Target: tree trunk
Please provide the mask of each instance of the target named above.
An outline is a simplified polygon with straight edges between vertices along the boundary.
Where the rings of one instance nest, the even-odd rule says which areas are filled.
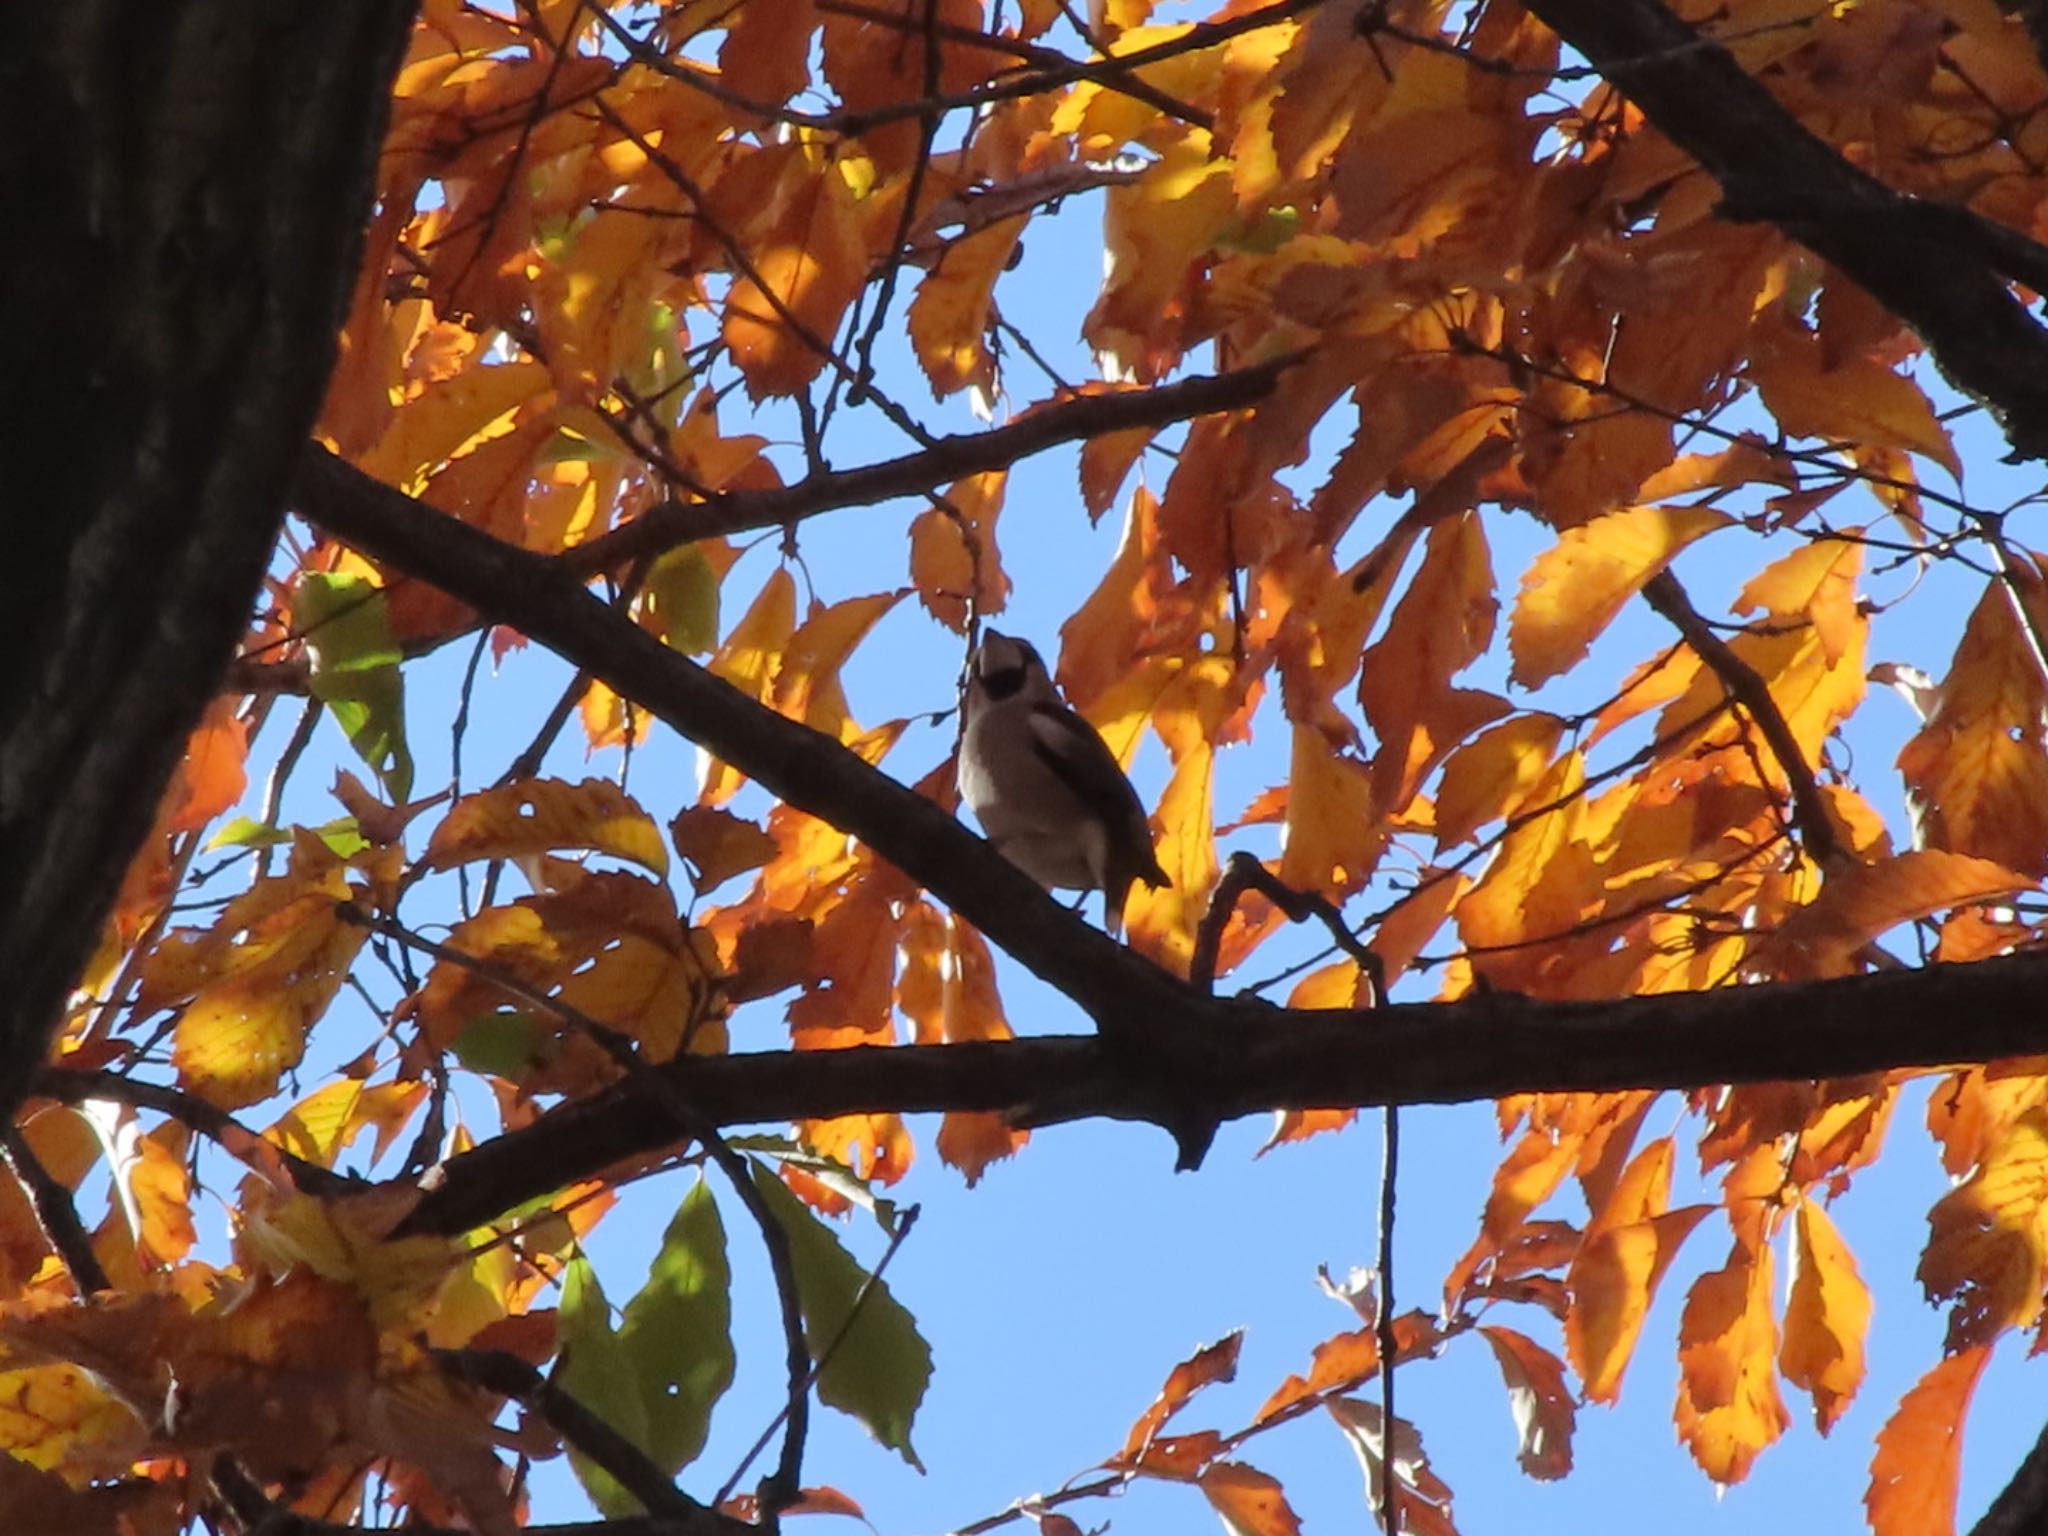
[[[284,492],[321,399],[359,251],[390,88],[417,0],[301,5],[228,0],[45,0],[0,19],[0,180],[16,209],[0,261],[14,360],[0,394],[8,446],[8,558],[0,572],[0,1036],[0,1114],[20,1099],[184,745],[246,620],[275,537]]]

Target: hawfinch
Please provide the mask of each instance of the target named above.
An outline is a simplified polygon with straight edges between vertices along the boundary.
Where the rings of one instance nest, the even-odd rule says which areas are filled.
[[[1025,640],[988,630],[974,652],[963,700],[964,727],[957,765],[957,787],[994,847],[1045,887],[1103,891],[1105,928],[1119,935],[1126,896],[1135,879],[1157,888],[1171,883],[1154,854],[1145,809],[1108,747],[1093,727],[1063,703],[1039,653]]]

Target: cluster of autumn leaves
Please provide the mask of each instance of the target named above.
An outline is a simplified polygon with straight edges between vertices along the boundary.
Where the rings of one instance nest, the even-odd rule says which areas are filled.
[[[1961,470],[1898,318],[1768,226],[1714,218],[1719,189],[1606,83],[1562,74],[1559,39],[1513,3],[1229,6],[1207,22],[1154,21],[1148,0],[1103,0],[1087,22],[1105,67],[1048,0],[999,28],[972,1],[690,0],[651,12],[551,0],[504,10],[428,0],[396,85],[378,202],[318,437],[368,474],[505,541],[552,556],[674,500],[742,509],[802,462],[728,422],[735,385],[756,403],[799,396],[811,471],[836,413],[930,438],[867,365],[891,296],[933,394],[1035,404],[1002,314],[1006,272],[1059,198],[1099,193],[1109,263],[1081,332],[1120,393],[1145,388],[1210,346],[1222,366],[1300,354],[1260,405],[1087,440],[1077,489],[1090,519],[1122,506],[1122,543],[1062,632],[1064,689],[1126,759],[1149,729],[1171,760],[1153,815],[1171,888],[1133,896],[1131,944],[1185,971],[1229,832],[1273,828],[1279,879],[1342,904],[1393,980],[1426,961],[1447,1002],[1476,987],[1585,999],[1853,973],[1904,923],[1944,962],[1995,955],[2034,937],[2011,901],[2048,871],[2048,596],[2037,560],[1920,469]],[[670,1474],[690,1461],[721,1391],[723,1231],[706,1195],[692,1195],[620,1328],[576,1242],[612,1199],[604,1182],[548,1193],[467,1243],[400,1232],[423,1169],[617,1077],[587,1018],[657,1059],[725,1051],[731,1010],[778,997],[799,1049],[1008,1038],[988,943],[870,849],[791,807],[737,816],[738,769],[714,763],[695,805],[646,807],[610,783],[523,777],[483,793],[415,799],[403,684],[407,658],[475,631],[501,653],[521,639],[423,583],[316,536],[278,571],[235,678],[195,735],[82,987],[57,1066],[176,1090],[30,1107],[20,1140],[60,1190],[105,1165],[114,1198],[86,1243],[110,1292],[97,1299],[26,1193],[0,1188],[1,1496],[166,1530],[187,1510],[184,1472],[225,1453],[308,1510],[352,1510],[372,1466],[422,1518],[512,1524],[492,1400],[444,1370],[434,1349],[505,1349],[539,1366],[571,1335],[587,1393]],[[1701,1166],[1721,1181],[1718,1204],[1671,1205],[1677,1137],[1642,1139],[1650,1093],[1521,1096],[1500,1106],[1508,1152],[1438,1315],[1397,1318],[1404,1360],[1480,1335],[1502,1366],[1532,1476],[1568,1471],[1574,1396],[1611,1403],[1679,1247],[1727,1233],[1726,1259],[1689,1282],[1681,1320],[1677,1430],[1709,1477],[1734,1483],[1788,1426],[1787,1383],[1828,1430],[1862,1384],[1871,1300],[1826,1202],[1881,1154],[1904,1080],[1879,1076],[1695,1094]],[[1886,182],[2027,230],[2041,219],[2048,78],[1991,0],[1874,0],[1822,16],[1738,0],[1693,17],[1816,131]],[[956,634],[1005,605],[1002,468],[955,479],[905,522],[906,586],[809,600],[737,536],[696,539],[620,575],[620,608],[747,696],[886,768],[907,722],[858,723],[839,674],[884,617],[910,597]],[[1868,1510],[1881,1533],[1952,1518],[1957,1423],[1994,1344],[2040,1323],[2048,1220],[2048,1079],[2024,1065],[1948,1073],[1927,1112],[1949,1174],[1918,1279],[1951,1313],[1948,1347],[1880,1436]],[[1235,1345],[1184,1365],[1110,1467],[1197,1484],[1239,1530],[1290,1531],[1285,1494],[1238,1455],[1244,1440],[1320,1406],[1378,1459],[1371,1315],[1236,1431],[1163,1432]],[[1898,766],[1916,823],[1905,850],[1833,746],[1868,698],[1871,561],[1971,571],[1973,609]],[[879,1112],[808,1124],[753,1151],[808,1262],[805,1308],[844,1309],[862,1281],[814,1218],[903,1177],[915,1150],[901,1118]],[[515,864],[529,893],[466,904],[361,1055],[309,1095],[279,1099],[337,999],[423,877]],[[284,690],[304,690],[343,727],[376,785],[345,779],[326,825],[241,817],[246,757]],[[922,1345],[891,1299],[823,1392],[908,1455]],[[1540,706],[1626,606],[1649,594],[1675,630],[1594,708],[1543,710],[1469,679],[1504,642],[1511,680]],[[195,1136],[242,1160],[231,1252],[202,1262],[191,1212]],[[1770,534],[1724,625],[1694,610],[1672,562]],[[1286,777],[1241,809],[1215,802],[1217,752],[1252,737],[1285,745]],[[240,850],[255,876],[199,926],[169,915],[203,848]],[[949,1113],[935,1150],[971,1180],[1025,1140],[995,1115]],[[1409,1528],[1449,1530],[1449,1495],[1393,1428]],[[646,717],[590,679],[575,699],[592,750],[631,743]],[[1534,513],[1550,545],[1524,572],[1499,570],[1486,507]],[[1297,981],[1293,1007],[1354,1007],[1359,968],[1337,959]],[[1282,921],[1253,895],[1224,932],[1222,970],[1241,967]],[[642,1380],[640,1335],[695,1340],[696,1381]],[[345,1195],[316,1179],[365,1136],[393,1181]],[[498,1131],[453,1119],[450,1074],[489,1085]],[[1310,431],[1330,422],[1342,441],[1299,492]],[[1331,1110],[1285,1116],[1280,1141],[1342,1125]],[[972,110],[972,131],[937,132],[934,101]],[[1587,1220],[1545,1214],[1575,1180]],[[1498,1320],[1520,1306],[1560,1348]],[[585,1467],[603,1508],[628,1497]],[[916,787],[948,801],[945,763]]]

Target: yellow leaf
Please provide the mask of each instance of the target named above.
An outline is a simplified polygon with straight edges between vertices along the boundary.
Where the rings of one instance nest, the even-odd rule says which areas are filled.
[[[795,626],[795,585],[786,567],[778,566],[712,659],[707,669],[755,701],[765,701]],[[738,771],[716,759],[710,760],[701,797],[705,804],[718,805],[731,797],[744,781]]]
[[[849,743],[861,733],[848,714],[838,675],[853,651],[904,594],[899,591],[849,599],[814,610],[790,636],[778,666],[767,702],[774,708],[824,734]]]
[[[432,384],[397,413],[380,442],[357,462],[366,473],[409,492],[420,490],[430,472],[484,438],[511,430],[511,415],[522,404],[548,392],[551,384],[545,367],[536,362],[478,363],[451,377]]]
[[[631,798],[610,781],[590,779],[576,785],[553,779],[532,779],[483,791],[458,800],[437,828],[421,861],[427,868],[444,869],[475,860],[516,859],[563,849],[589,849],[634,862],[659,874],[668,873],[667,853],[655,821]]]
[[[1863,530],[1852,528],[1842,531],[1851,537],[1814,540],[1772,564],[1747,584],[1732,607],[1740,615],[1760,609],[1782,620],[1806,616],[1813,624],[1829,663],[1840,660],[1858,640],[1861,619],[1856,610],[1855,586],[1861,567],[1862,546],[1851,539]]]
[[[1989,1346],[1980,1344],[1939,1362],[1903,1397],[1897,1410],[1878,1434],[1865,1502],[1874,1536],[1954,1536],[1963,1426],[1969,1403],[1990,1356]]]
[[[1140,883],[1133,887],[1127,907],[1128,941],[1136,950],[1179,974],[1185,974],[1193,953],[1194,938],[1219,871],[1215,847],[1213,807],[1214,751],[1204,742],[1190,748],[1177,764],[1155,815],[1161,830],[1155,853],[1172,884],[1155,890]]]
[[[577,231],[565,250],[542,269],[534,308],[548,366],[563,401],[590,404],[602,398],[633,362],[632,348],[646,346],[649,307],[661,270],[662,221],[637,212],[600,210]]]
[[[1951,438],[1919,385],[1872,357],[1854,356],[1828,363],[1819,338],[1801,331],[1780,336],[1752,356],[1748,369],[1770,411],[1789,435],[1834,441],[1845,440],[1910,451],[1930,457],[1959,479],[1962,472]]]
[[[994,396],[997,366],[985,340],[995,282],[1009,264],[1027,220],[1019,215],[968,234],[939,250],[933,267],[921,282],[908,311],[907,326],[912,346],[937,398],[973,386],[983,398]]]
[[[1719,1485],[1744,1480],[1757,1454],[1781,1436],[1790,1421],[1776,1383],[1777,1332],[1772,1312],[1772,1251],[1768,1244],[1737,1241],[1725,1268],[1701,1276],[1691,1290],[1680,1322],[1680,1385],[1676,1417],[1678,1433],[1704,1471]]]
[[[1812,1394],[1817,1428],[1825,1435],[1845,1412],[1865,1376],[1865,1342],[1872,1309],[1870,1294],[1845,1243],[1822,1207],[1805,1198],[1796,1210],[1790,1293],[1787,1299],[1779,1366],[1788,1380]]]
[[[1498,817],[1512,815],[1527,802],[1527,793],[1550,764],[1563,731],[1563,721],[1549,714],[1529,713],[1492,726],[1452,753],[1445,764],[1435,804],[1435,833],[1439,850],[1471,837],[1479,827]]]
[[[1556,546],[1539,557],[1524,576],[1508,630],[1515,682],[1533,688],[1575,665],[1630,598],[1690,543],[1734,521],[1710,507],[1634,506],[1565,530]]]
[[[1387,830],[1373,800],[1371,774],[1364,765],[1334,752],[1316,728],[1298,723],[1292,727],[1293,747],[1279,878],[1290,887],[1338,898],[1361,887],[1371,876],[1387,841]]]
[[[1929,1214],[1930,1236],[1917,1273],[1931,1301],[1951,1303],[1947,1341],[1951,1351],[1989,1343],[2008,1328],[2029,1326],[2041,1313],[2045,1260],[2048,1256],[2048,1109],[2037,1105],[2022,1112],[1993,1143],[1967,1181],[1943,1197]]]
[[[2048,871],[2048,740],[2042,725],[2048,690],[2004,584],[1992,579],[1972,614],[1924,727],[1902,750],[1898,762],[1928,846],[1992,859],[2030,876]]]

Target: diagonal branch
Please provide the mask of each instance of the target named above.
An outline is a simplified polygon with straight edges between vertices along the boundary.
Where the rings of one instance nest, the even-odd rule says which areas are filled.
[[[1281,374],[1300,357],[1291,354],[1221,374],[1200,375],[1148,389],[1079,395],[1040,406],[999,428],[938,438],[930,447],[875,464],[812,475],[786,488],[725,493],[695,504],[670,503],[558,557],[565,570],[589,576],[698,539],[782,526],[831,510],[873,504],[929,489],[966,476],[1006,468],[1028,455],[1100,434],[1138,427],[1161,427],[1201,415],[1246,407],[1271,394]],[[338,471],[317,482],[327,506],[347,488]]]
[[[2004,280],[2016,256],[2011,241],[2000,236],[1958,245],[1950,237],[1960,212],[1930,214],[1925,203],[1884,186],[1812,133],[1718,45],[1699,46],[1704,39],[1657,0],[1526,0],[1528,9],[1598,68],[1669,137],[1721,183],[1732,218],[1767,209],[1777,227],[1849,275],[1916,330],[1951,383],[1985,402],[1997,415],[2017,455],[2048,459],[2048,330],[2032,317]]]
[[[1786,779],[1793,802],[1793,818],[1806,854],[1825,872],[1854,859],[1841,844],[1809,765],[1766,681],[1717,634],[1697,610],[1675,576],[1666,569],[1646,583],[1642,594],[1653,608],[1675,626],[1702,662],[1716,674],[1725,690],[1756,723]]]
[[[1505,994],[1478,995],[1456,1005],[1394,1004],[1373,1012],[1280,1010],[1227,999],[1185,998],[1175,1027],[1151,1038],[1151,1057],[1136,1061],[1100,1037],[1056,1036],[987,1043],[695,1057],[675,1066],[699,1111],[722,1125],[787,1122],[862,1112],[994,1111],[1034,1123],[1097,1117],[1165,1123],[1161,1106],[1191,1106],[1219,1121],[1281,1109],[1489,1101],[1512,1093],[1686,1088],[1705,1084],[1823,1078],[1981,1062],[2048,1051],[2048,1018],[2038,1002],[2048,981],[2048,955],[2034,954],[1809,983],[1740,987],[1601,1002],[1542,1002]],[[674,1140],[673,1119],[635,1094],[616,1088],[552,1110],[535,1123],[449,1160],[407,1224],[415,1232],[464,1233],[519,1203]]]
[[[380,560],[431,583],[520,630],[646,708],[688,739],[749,775],[786,802],[858,837],[944,901],[1097,1020],[1164,1022],[1190,995],[1184,985],[1086,925],[950,815],[823,735],[763,707],[668,647],[585,591],[555,560],[506,545],[363,475],[322,449],[307,455],[296,488],[301,511],[331,533]]]

